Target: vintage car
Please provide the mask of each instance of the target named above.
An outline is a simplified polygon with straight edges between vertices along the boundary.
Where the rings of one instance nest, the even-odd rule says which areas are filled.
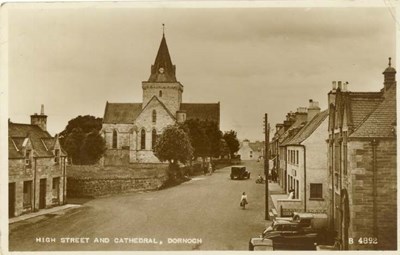
[[[231,171],[230,178],[233,179],[245,179],[245,178],[249,179],[250,177],[250,172],[247,171],[245,166],[244,166],[238,165],[240,166],[233,166],[231,167]]]
[[[249,242],[249,251],[267,251],[274,250],[273,247],[273,241],[269,239],[261,238],[251,238]]]

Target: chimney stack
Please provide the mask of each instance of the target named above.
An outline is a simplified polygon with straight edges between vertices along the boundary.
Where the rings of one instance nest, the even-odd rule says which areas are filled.
[[[347,82],[343,82],[342,90],[343,92],[347,92],[348,86],[348,82],[346,81]]]
[[[42,103],[41,108],[41,113],[39,116],[36,112],[34,115],[31,115],[31,125],[36,125],[40,127],[43,131],[47,131],[47,115],[44,114],[44,106]]]
[[[309,105],[307,117],[307,122],[311,121],[319,112],[320,114],[320,110],[319,103],[315,101],[314,101],[311,99],[309,99]]]

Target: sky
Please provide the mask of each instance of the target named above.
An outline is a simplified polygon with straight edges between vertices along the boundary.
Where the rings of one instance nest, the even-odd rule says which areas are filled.
[[[168,8],[118,8],[114,5],[94,5],[88,8],[58,4],[57,8],[38,5],[14,8],[9,5],[8,16],[8,68],[9,118],[16,123],[29,123],[31,114],[40,112],[40,105],[44,104],[48,125],[48,131],[53,135],[62,131],[70,120],[80,115],[103,117],[106,102],[142,102],[141,82],[149,79],[151,66],[154,62],[162,36],[162,24],[165,23],[165,34],[172,61],[176,66],[176,77],[184,86],[183,103],[220,103],[221,111],[220,127],[222,131],[236,130],[240,139],[263,140],[263,116],[267,112],[273,135],[275,124],[284,120],[287,112],[294,111],[299,107],[307,107],[309,99],[319,102],[322,110],[327,109],[327,94],[332,86],[332,81],[349,81],[348,89],[352,91],[379,91],[383,86],[383,72],[388,64],[388,57],[392,57],[392,65],[396,63],[396,23],[388,8]]]

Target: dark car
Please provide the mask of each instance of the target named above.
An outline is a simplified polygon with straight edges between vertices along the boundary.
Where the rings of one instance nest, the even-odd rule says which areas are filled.
[[[267,238],[274,241],[274,246],[278,249],[293,250],[291,249],[304,250],[315,250],[315,246],[314,243],[318,242],[319,238],[319,234],[317,232],[313,232],[304,222],[297,222],[286,220],[274,220],[271,226],[270,226],[263,231],[262,236],[263,238]]]
[[[233,179],[245,179],[245,178],[249,179],[250,177],[250,173],[247,171],[245,166],[233,166],[231,167],[231,171],[230,178]]]

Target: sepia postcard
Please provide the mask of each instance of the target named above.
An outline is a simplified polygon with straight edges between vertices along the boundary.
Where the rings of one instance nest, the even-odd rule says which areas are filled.
[[[0,94],[1,230],[0,254],[46,254],[63,253],[86,254],[132,252],[210,252],[214,253],[267,251],[291,253],[301,251],[346,251],[396,254],[398,249],[397,84],[398,1],[163,1],[91,2],[12,2],[2,3],[0,17]]]

